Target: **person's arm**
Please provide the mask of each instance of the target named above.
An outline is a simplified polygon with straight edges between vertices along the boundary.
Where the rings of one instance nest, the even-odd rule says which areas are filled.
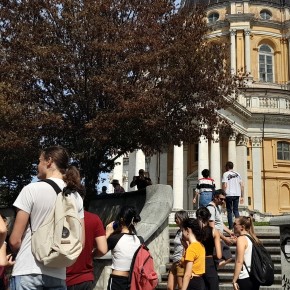
[[[0,249],[4,243],[5,240],[7,235],[7,227],[5,222],[0,215]]]
[[[136,187],[136,176],[134,176],[133,179],[130,184],[130,188],[134,187],[135,185]]]
[[[230,236],[231,237],[227,237],[222,234],[224,233],[220,233],[220,236],[223,241],[228,245],[232,245],[235,241],[235,236],[233,232],[224,224],[223,225],[223,231],[229,234]]]
[[[108,248],[106,236],[100,236],[95,238],[96,244],[95,256],[100,257],[104,255],[108,252]]]
[[[242,181],[240,182],[241,192],[241,199],[240,200],[242,204],[244,201],[244,186]]]
[[[185,261],[185,274],[184,274],[182,286],[181,290],[186,290],[189,284],[192,274],[192,270],[193,262],[191,261]]]
[[[227,182],[222,182],[222,188],[225,192],[227,188]]]
[[[197,200],[197,198],[199,194],[199,190],[197,187],[195,190],[195,196],[193,198],[193,204],[195,204]]]
[[[235,267],[234,272],[233,281],[232,281],[234,289],[237,290],[239,289],[237,282],[239,275],[243,266],[245,249],[247,248],[247,241],[245,237],[244,236],[240,236],[237,240],[236,254]]]
[[[217,259],[221,259],[222,257],[222,251],[221,247],[220,236],[219,231],[213,228],[213,233],[215,248],[215,252],[216,252],[215,256]]]
[[[114,231],[113,226],[114,221],[110,223],[106,226],[106,239],[107,239],[112,235]]]
[[[13,266],[15,263],[15,261],[13,261],[12,254],[6,255],[7,247],[6,243],[3,243],[2,247],[0,247],[0,266],[9,267],[9,266]]]
[[[20,247],[22,242],[22,238],[25,230],[27,226],[29,219],[30,214],[22,210],[18,210],[14,224],[12,232],[10,237],[9,242],[11,248],[14,253],[17,253]]]

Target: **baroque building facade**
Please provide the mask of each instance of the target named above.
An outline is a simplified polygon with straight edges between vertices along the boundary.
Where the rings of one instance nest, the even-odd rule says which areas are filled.
[[[208,41],[221,40],[230,44],[230,54],[229,58],[232,74],[241,74],[241,80],[245,85],[233,106],[220,112],[232,123],[233,133],[229,136],[213,136],[213,140],[208,140],[203,136],[194,144],[186,144],[170,147],[167,151],[147,158],[140,150],[118,159],[119,164],[115,168],[111,178],[119,179],[121,184],[128,190],[135,190],[129,187],[130,182],[140,168],[146,169],[153,183],[161,183],[173,185],[174,209],[193,209],[192,197],[197,181],[203,169],[208,168],[211,173],[211,177],[215,179],[217,188],[221,188],[221,178],[226,161],[234,162],[234,169],[240,173],[243,179],[245,187],[245,205],[251,210],[256,210],[264,213],[279,214],[290,212],[290,36],[290,2],[278,1],[231,1],[209,0],[203,4],[207,4],[207,19],[210,30]],[[195,1],[186,0],[182,5],[190,7]]]

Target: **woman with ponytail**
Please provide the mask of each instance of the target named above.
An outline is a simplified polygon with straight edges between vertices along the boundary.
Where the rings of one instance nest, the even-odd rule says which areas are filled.
[[[141,219],[135,208],[131,206],[123,206],[117,216],[115,221],[107,225],[106,230],[106,234],[108,245],[108,250],[111,250],[112,256],[112,273],[109,278],[107,290],[128,290],[130,287],[128,280],[131,263],[135,252],[141,244],[140,240],[136,233],[135,226]]]
[[[205,290],[205,284],[202,276],[205,272],[205,249],[202,243],[203,237],[203,232],[197,219],[189,218],[183,222],[182,226],[183,230],[183,237],[189,244],[186,250],[184,257],[184,264],[185,272],[182,286],[181,290]]]
[[[28,285],[30,290],[52,289],[57,290],[66,290],[65,280],[66,276],[66,268],[52,268],[36,261],[31,250],[31,234],[37,230],[42,224],[46,217],[54,209],[57,196],[55,191],[51,185],[46,182],[33,182],[24,187],[21,191],[13,205],[17,208],[17,213],[10,239],[10,247],[13,252],[17,254],[10,281],[10,290],[16,290],[23,289],[24,285]],[[62,191],[69,190],[72,197],[75,201],[79,217],[81,221],[83,230],[82,235],[84,246],[84,220],[83,201],[79,193],[82,189],[79,172],[75,167],[69,165],[70,158],[67,151],[62,146],[54,146],[44,149],[40,152],[37,177],[40,180],[48,179],[57,184]]]
[[[205,284],[207,290],[219,290],[219,280],[215,262],[216,259],[221,259],[222,255],[222,251],[221,247],[219,231],[209,225],[209,222],[211,215],[210,211],[205,207],[200,207],[196,212],[196,216],[199,222],[204,234],[204,239],[203,237],[202,244],[204,245],[206,253],[206,268],[204,276],[203,276]]]
[[[238,236],[236,245],[236,257],[234,275],[232,283],[233,283],[234,290],[258,290],[260,286],[250,279],[249,274],[244,264],[245,263],[249,271],[251,267],[252,247],[252,243],[249,236],[254,240],[256,244],[261,244],[260,240],[257,237],[254,232],[253,221],[251,217],[239,216],[235,221],[233,225],[234,227],[234,233]]]

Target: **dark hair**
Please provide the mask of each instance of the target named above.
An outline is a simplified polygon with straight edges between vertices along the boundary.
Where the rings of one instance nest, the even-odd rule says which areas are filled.
[[[134,225],[135,224],[141,221],[141,218],[135,207],[131,206],[123,206],[117,216],[116,219],[119,223],[125,225],[129,230],[131,234],[132,232],[136,234],[136,231]]]
[[[106,191],[107,190],[107,186],[102,186],[102,191]]]
[[[7,217],[2,214],[0,214],[0,215],[3,220],[3,221],[7,221]]]
[[[211,215],[211,214],[207,207],[200,207],[196,212],[196,217],[199,222],[201,229],[202,227],[203,235],[203,241],[205,241],[211,238],[212,236],[212,228],[213,227],[209,226],[209,222]]]
[[[261,244],[261,242],[257,237],[254,231],[253,218],[250,216],[241,216],[239,217],[235,220],[240,222],[239,223],[242,227],[243,225],[245,229],[255,241],[257,244]]]
[[[201,173],[204,178],[208,178],[210,174],[210,171],[208,169],[204,169],[204,171],[203,169]]]
[[[202,222],[202,223],[207,224],[211,216],[211,214],[209,210],[207,210],[209,209],[205,207],[201,207],[197,209],[196,214],[196,218]]]
[[[222,189],[217,189],[219,190],[215,190],[213,193],[213,199],[218,197],[220,195],[226,196],[226,192]]]
[[[69,159],[70,161],[69,155],[66,149],[61,146],[52,146],[42,150],[41,153],[46,161],[50,158],[51,158],[53,162],[54,162],[58,169],[63,175],[63,180],[66,182],[67,186],[65,187],[71,191],[78,191],[83,196],[85,192],[84,187],[81,183],[81,179],[79,170],[74,166],[70,165],[69,164]]]
[[[191,229],[196,239],[201,242],[204,238],[203,235],[204,235],[199,223],[197,219],[191,218],[185,219],[182,225],[184,229]]]
[[[184,220],[188,219],[189,217],[187,212],[183,210],[179,210],[181,211],[177,211],[175,214],[175,218],[181,219],[180,220],[181,224],[182,224]]]
[[[226,163],[226,168],[231,169],[235,168],[234,167],[234,166],[233,162],[229,161]]]

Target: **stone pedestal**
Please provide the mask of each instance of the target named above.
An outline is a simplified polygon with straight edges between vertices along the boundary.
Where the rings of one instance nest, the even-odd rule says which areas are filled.
[[[277,226],[281,227],[280,228],[280,238],[281,258],[281,264],[282,284],[282,288],[283,290],[290,289],[290,215],[285,215],[283,216],[275,217],[270,220],[270,225]]]

